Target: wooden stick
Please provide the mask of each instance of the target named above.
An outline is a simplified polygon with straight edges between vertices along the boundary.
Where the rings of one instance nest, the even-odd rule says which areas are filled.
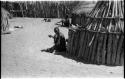
[[[120,16],[118,17],[123,17],[121,4],[121,0],[119,3],[118,1],[119,10],[120,14],[119,12]]]
[[[116,17],[114,15],[115,5],[115,1],[113,4],[112,10],[113,8],[112,13],[112,17]]]
[[[89,33],[88,31],[89,35],[87,44],[86,48],[87,46],[85,53],[86,51],[86,61],[90,63],[89,60],[90,60],[90,56],[91,52],[90,51],[91,49],[89,48],[91,48],[89,44],[93,36],[92,32],[89,31]]]
[[[75,37],[74,39],[75,35],[75,32],[72,31],[73,34],[72,39],[71,51],[70,55],[71,54],[72,57],[73,55],[73,54],[74,50],[73,52],[74,46],[75,41],[74,43],[74,41]]]
[[[111,1],[109,1],[108,9],[106,17],[108,17],[108,15],[110,11]]]
[[[111,48],[112,40],[112,35],[110,34],[108,34],[108,38],[107,51],[107,56],[106,54],[107,58],[106,64],[110,65],[111,61],[110,59],[111,57],[111,52],[112,54],[111,50],[112,46]]]
[[[70,42],[69,40],[70,43],[69,46],[69,54],[70,56],[72,52],[72,48],[73,38],[73,34],[72,30],[69,30],[70,37],[69,35]]]
[[[125,5],[122,5],[122,0],[121,2],[121,6],[122,12],[121,10],[122,14],[122,17],[124,17],[124,7],[123,6]]]
[[[116,16],[115,14],[116,18],[118,16],[118,12],[117,1],[116,2],[115,6],[116,4]]]
[[[123,42],[124,38],[124,35],[120,35],[119,44],[118,42],[117,52],[116,63],[114,64],[119,65],[120,65],[120,55]]]
[[[102,64],[106,64],[106,52],[107,54],[106,47],[106,43],[108,38],[106,37],[108,37],[107,34],[104,34],[103,47],[102,52],[103,50],[102,55]]]
[[[117,50],[117,44],[119,37],[119,35],[115,34],[113,34],[113,41],[112,45],[113,49],[112,58],[111,56],[112,60],[111,58],[112,62],[112,65],[115,65],[115,62]]]
[[[87,35],[86,40],[84,52],[84,58],[86,62],[88,59],[88,55],[89,45],[88,47],[90,38],[90,32],[88,31],[86,31]]]
[[[123,39],[122,47],[121,47],[120,60],[120,65],[123,65],[124,64],[122,60],[123,58],[124,60],[124,41]]]
[[[102,23],[99,24],[99,28],[98,31],[102,30],[101,29],[102,26],[103,28],[102,24],[103,20],[102,18],[100,22]]]
[[[105,15],[107,15],[108,9],[109,4],[107,3],[106,2],[107,6],[105,6],[103,12],[101,13],[103,13],[102,17],[104,18],[108,16]]]
[[[98,42],[97,53],[95,59],[96,57],[96,60],[97,64],[101,64],[102,60],[101,61],[102,57],[101,59],[102,53],[102,48],[101,50],[103,43],[103,34],[100,33],[99,35]]]
[[[83,47],[82,51],[82,55],[83,59],[85,59],[84,57],[85,51],[84,53],[87,41],[87,38],[88,34],[86,30],[85,29],[85,34]]]
[[[70,55],[72,55],[72,51],[73,41],[73,35],[74,37],[73,31],[70,32],[72,33],[71,40],[70,51]]]
[[[96,21],[93,29],[94,30],[96,30],[97,24],[97,23]],[[93,22],[93,24],[94,24],[94,23]]]
[[[71,43],[72,34],[70,29],[68,32],[68,44],[67,49],[68,53],[67,51],[68,55],[70,53]]]
[[[95,59],[94,61],[95,57],[96,51],[97,40],[98,38],[98,33],[99,32],[95,33],[94,45],[92,51],[93,49],[92,53],[91,58],[92,63],[94,63]]]
[[[92,63],[90,62],[92,62],[91,59],[92,53],[93,49],[92,51],[94,45],[95,33],[93,32],[91,32],[92,37],[91,44],[89,44],[90,49],[88,58],[88,62]]]
[[[81,32],[82,34],[81,29],[79,33],[79,37],[78,40],[79,38],[78,42],[77,51],[76,50],[77,54],[77,58],[78,57],[80,50],[80,45],[82,42],[81,43],[82,36]]]
[[[79,42],[79,35],[80,37],[79,33],[80,35],[79,31],[79,29],[76,33],[76,39],[75,43],[74,47],[75,46],[74,51],[74,55],[76,58],[78,53],[77,50],[78,52]]]
[[[120,58],[120,65],[124,65],[124,40],[122,46],[122,47],[121,51],[122,49],[121,53]]]
[[[82,52],[84,42],[85,36],[85,30],[82,30],[81,35],[82,40],[81,38],[80,40],[81,44],[80,42],[80,47],[78,57],[81,57],[83,52],[83,50]]]

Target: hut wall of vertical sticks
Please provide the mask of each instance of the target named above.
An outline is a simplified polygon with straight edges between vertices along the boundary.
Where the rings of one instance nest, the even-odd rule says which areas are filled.
[[[73,28],[69,30],[69,35],[68,48],[67,53],[71,56],[73,56],[81,59],[91,64],[95,64],[110,65],[114,66],[119,65],[124,65],[124,6],[123,1],[117,1],[110,0],[112,1],[98,1],[96,4],[96,5],[88,15],[89,19],[85,27],[81,25],[81,27],[77,27],[77,29],[73,30],[71,30],[75,28],[71,27]]]

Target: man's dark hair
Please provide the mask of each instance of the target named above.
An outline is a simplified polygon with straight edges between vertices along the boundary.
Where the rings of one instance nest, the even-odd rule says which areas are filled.
[[[54,33],[55,31],[56,33],[59,32],[59,28],[57,27],[55,27],[54,29]]]

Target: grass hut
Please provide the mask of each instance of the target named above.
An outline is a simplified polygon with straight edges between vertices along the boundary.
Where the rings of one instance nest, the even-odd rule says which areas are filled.
[[[81,59],[86,62],[92,64],[96,64],[111,65],[115,66],[116,65],[124,65],[124,2],[120,1],[114,1],[110,0],[112,1],[98,1],[96,4],[96,5],[88,15],[89,20],[88,20],[86,25],[85,25],[85,28],[83,28],[84,26],[80,27],[78,27],[74,32],[71,28],[69,31],[68,52],[67,52],[70,56],[74,56]]]
[[[1,8],[1,33],[4,33],[8,31],[9,29],[9,24],[8,20],[10,17],[10,13],[6,10],[3,8]]]

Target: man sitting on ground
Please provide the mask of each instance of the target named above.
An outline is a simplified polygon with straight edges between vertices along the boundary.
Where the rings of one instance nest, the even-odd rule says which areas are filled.
[[[49,37],[54,39],[54,46],[50,48],[45,50],[40,50],[42,51],[51,52],[51,53],[55,50],[57,52],[61,52],[66,51],[66,41],[64,36],[60,31],[58,27],[55,27],[54,29],[55,35],[54,36],[50,35],[49,36]]]

